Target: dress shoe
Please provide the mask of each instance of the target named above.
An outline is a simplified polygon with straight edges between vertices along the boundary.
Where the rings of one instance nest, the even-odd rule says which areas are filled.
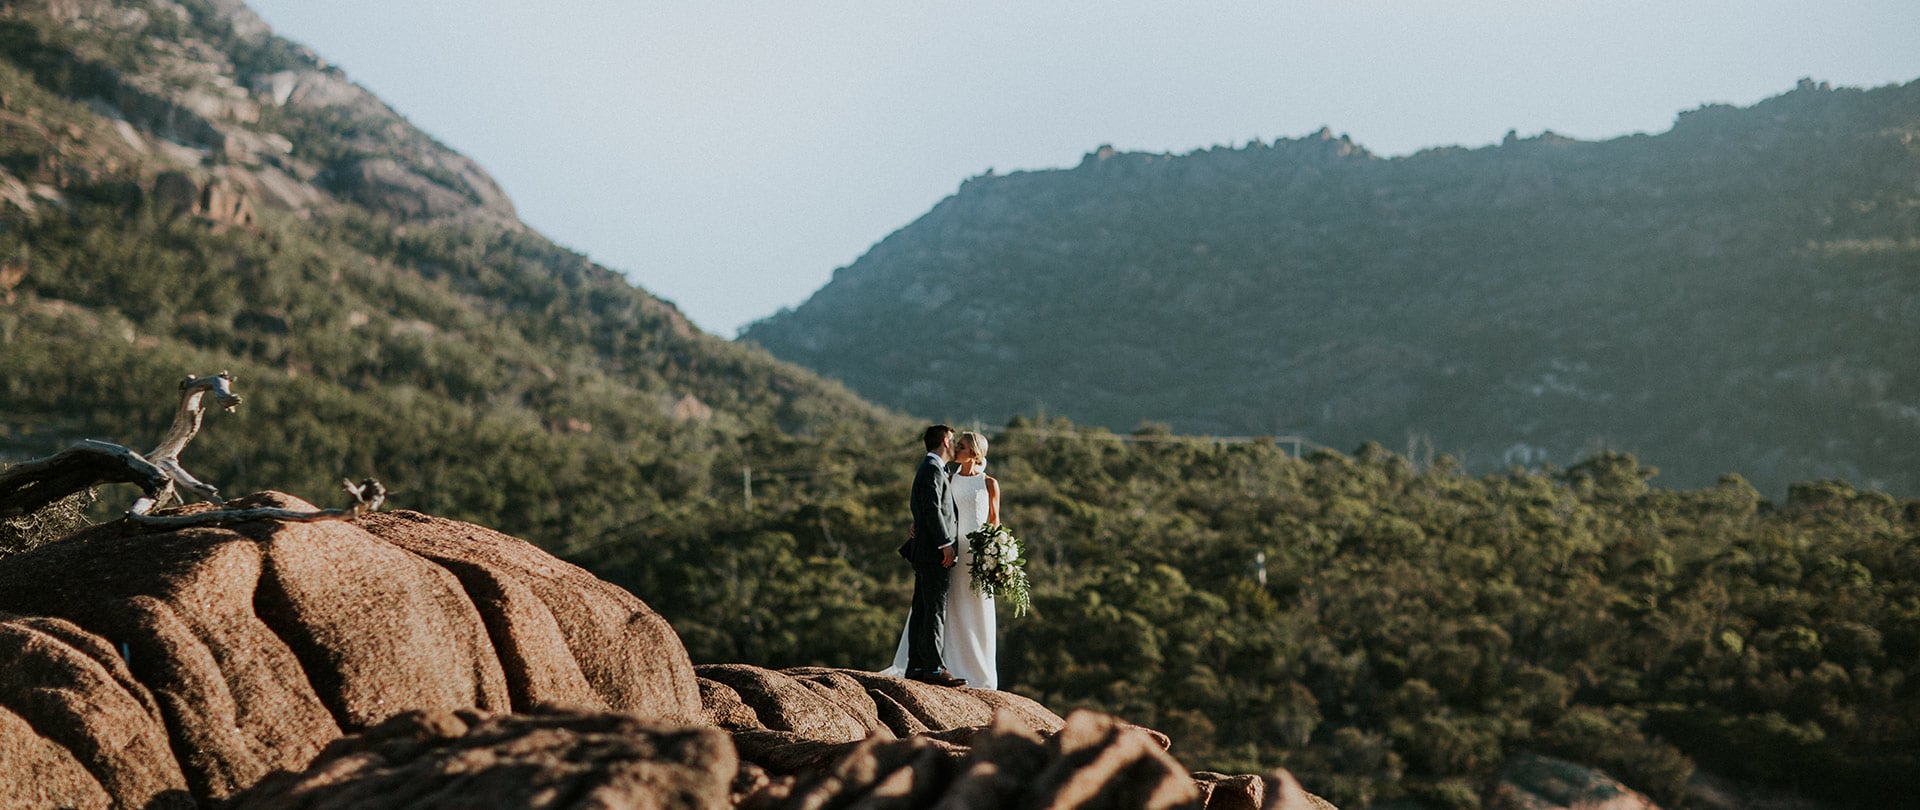
[[[931,672],[908,675],[909,679],[938,686],[951,687],[960,687],[966,685],[966,680],[954,676],[943,668]]]

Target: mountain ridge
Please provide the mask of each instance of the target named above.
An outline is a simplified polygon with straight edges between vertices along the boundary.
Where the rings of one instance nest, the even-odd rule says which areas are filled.
[[[1745,109],[1714,104],[1681,114],[1669,132],[1584,143],[1549,132],[1479,148],[1443,147],[1385,159],[1326,129],[1299,139],[1206,149],[1178,156],[1095,149],[1075,167],[974,177],[921,217],[882,240],[801,305],[750,325],[740,338],[841,380],[873,400],[915,413],[1000,420],[1041,411],[1122,430],[1150,420],[1193,434],[1296,434],[1345,448],[1367,441],[1463,457],[1472,469],[1569,464],[1600,450],[1634,451],[1686,487],[1735,472],[1776,493],[1794,481],[1840,477],[1878,488],[1916,491],[1910,447],[1920,445],[1920,394],[1898,371],[1914,340],[1898,323],[1920,315],[1910,268],[1920,236],[1913,203],[1920,174],[1920,82],[1859,91],[1804,80],[1797,89]],[[890,338],[922,322],[947,324],[948,347],[927,355]],[[1811,426],[1798,414],[1811,408],[1837,417]]]

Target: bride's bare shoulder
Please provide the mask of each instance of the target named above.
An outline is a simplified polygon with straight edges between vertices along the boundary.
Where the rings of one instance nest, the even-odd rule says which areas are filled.
[[[984,478],[986,487],[990,490],[997,491],[998,487],[997,479],[990,475],[988,475]]]

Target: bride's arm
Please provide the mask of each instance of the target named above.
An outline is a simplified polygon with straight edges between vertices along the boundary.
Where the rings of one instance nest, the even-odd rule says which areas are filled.
[[[1000,495],[997,480],[987,475],[985,483],[989,499],[989,508],[988,523],[997,525],[1000,523],[999,514]]]

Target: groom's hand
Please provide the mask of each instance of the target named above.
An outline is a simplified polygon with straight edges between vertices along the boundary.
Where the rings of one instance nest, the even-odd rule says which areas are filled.
[[[947,546],[942,549],[942,568],[949,568],[956,564],[956,550],[954,546]]]

